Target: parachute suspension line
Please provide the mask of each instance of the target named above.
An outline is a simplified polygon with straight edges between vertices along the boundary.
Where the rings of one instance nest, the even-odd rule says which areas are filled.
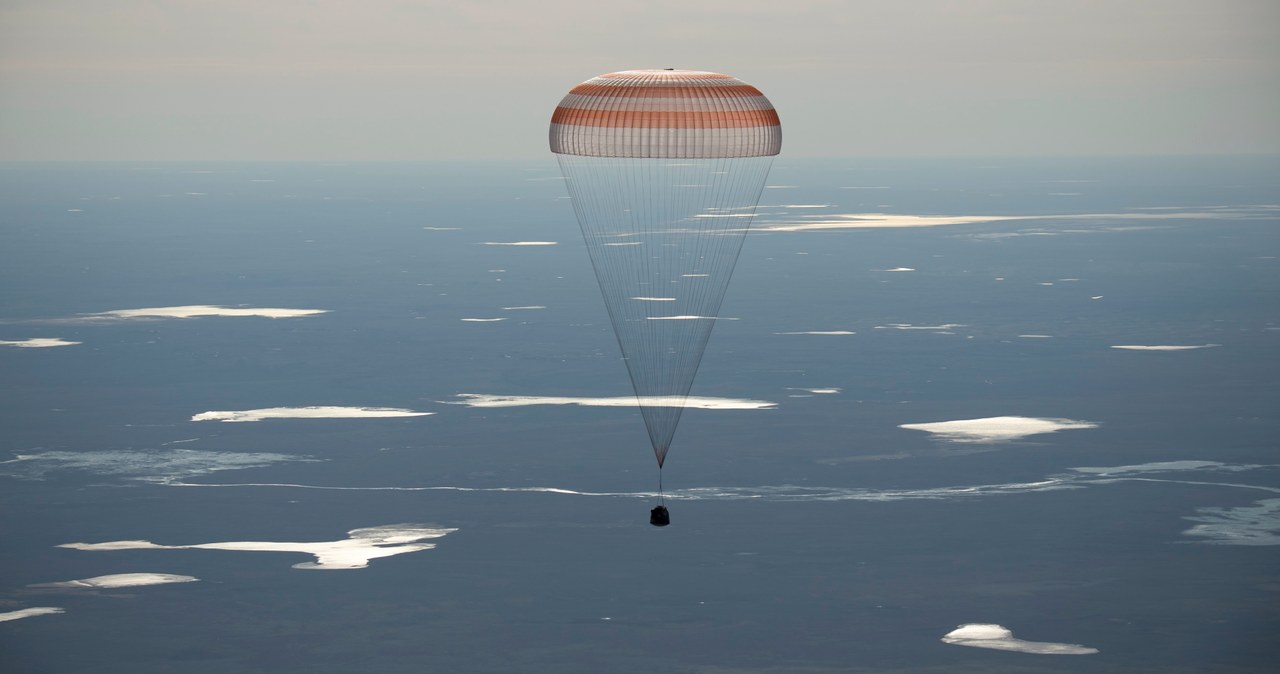
[[[660,467],[668,449],[713,329],[773,157],[680,159],[595,157],[558,155],[600,289]]]
[[[659,467],[658,472],[658,481],[659,491],[660,505],[665,506],[665,496],[663,486],[663,472],[662,467]]]

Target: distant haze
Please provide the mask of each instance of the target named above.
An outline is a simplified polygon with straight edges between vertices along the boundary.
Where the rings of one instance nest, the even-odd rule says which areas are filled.
[[[637,7],[576,0],[443,2],[312,0],[181,2],[174,0],[9,0],[0,7],[0,160],[400,160],[546,157],[546,124],[557,101],[571,86],[599,73],[629,68],[672,67],[726,71],[758,86],[775,102],[784,123],[784,153],[793,156],[1273,153],[1280,149],[1280,51],[1275,37],[1280,5],[1272,0],[1115,0],[866,1],[660,0]]]

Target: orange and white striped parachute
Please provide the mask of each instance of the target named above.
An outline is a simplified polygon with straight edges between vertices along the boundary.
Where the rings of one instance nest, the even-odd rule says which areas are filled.
[[[658,464],[662,467],[708,341],[773,158],[781,150],[781,128],[776,109],[758,89],[732,76],[710,72],[666,69],[624,71],[601,75],[573,87],[553,112],[549,134],[550,148],[557,156],[647,428]]]
[[[647,158],[713,158],[771,156],[779,154],[781,147],[781,126],[776,110],[760,90],[729,75],[700,71],[666,70],[632,70],[601,75],[573,87],[554,111],[550,127],[550,151],[559,154],[605,157]]]

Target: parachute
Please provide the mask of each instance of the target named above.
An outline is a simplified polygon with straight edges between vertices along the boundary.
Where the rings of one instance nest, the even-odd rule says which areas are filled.
[[[659,477],[757,204],[773,159],[781,150],[781,127],[775,108],[758,89],[732,76],[712,72],[665,69],[624,71],[599,75],[572,88],[552,114],[549,136],[551,152],[556,153],[615,334],[634,388],[659,468]]]

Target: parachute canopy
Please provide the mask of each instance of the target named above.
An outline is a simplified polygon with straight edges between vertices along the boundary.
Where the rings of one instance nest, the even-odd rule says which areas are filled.
[[[600,75],[572,88],[553,113],[550,128],[550,146],[553,153],[586,156],[644,158],[706,158],[772,156],[781,152],[781,130],[779,118],[771,103],[758,89],[732,76],[704,71],[664,70],[631,70]]]
[[[573,88],[552,114],[549,137],[551,150],[557,155],[571,199],[644,418],[658,464],[662,466],[705,349],[774,156],[781,148],[781,128],[774,106],[755,88],[731,76],[703,71],[635,70],[600,75]]]

